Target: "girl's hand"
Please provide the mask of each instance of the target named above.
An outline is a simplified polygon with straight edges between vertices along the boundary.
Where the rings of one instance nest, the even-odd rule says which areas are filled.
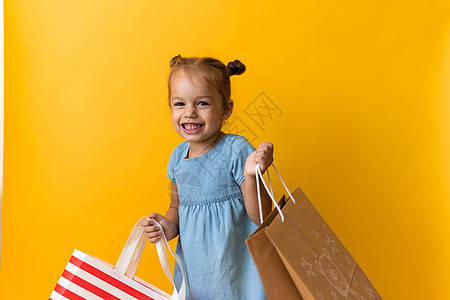
[[[263,174],[267,169],[273,162],[273,144],[269,142],[264,142],[252,153],[248,156],[245,164],[244,171],[244,176],[256,176],[255,172],[255,168],[258,163],[260,164],[260,169]]]
[[[168,219],[162,215],[155,213],[153,213],[147,217],[155,220],[160,223],[163,228],[165,236],[168,241],[174,238],[178,235],[178,230],[177,226]],[[162,233],[159,227],[155,225],[153,221],[147,220],[143,220],[140,224],[144,227],[144,231],[147,232],[147,236],[151,243],[155,243],[159,241],[162,235]]]

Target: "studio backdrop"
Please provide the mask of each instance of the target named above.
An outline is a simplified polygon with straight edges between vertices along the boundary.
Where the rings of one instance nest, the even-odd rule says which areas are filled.
[[[244,74],[232,77],[232,97],[236,105],[232,118],[226,124],[225,131],[244,135],[255,146],[267,140],[274,144],[276,165],[290,188],[300,187],[359,264],[384,299],[449,299],[450,239],[450,58],[449,2],[443,0],[355,1],[252,1],[62,0],[4,0],[5,79],[4,168],[1,237],[0,299],[48,299],[75,248],[115,265],[131,229],[138,219],[153,212],[165,213],[169,205],[167,165],[172,150],[182,141],[172,128],[167,98],[167,79],[170,59],[175,56],[213,56],[226,63],[238,58],[248,67]],[[135,275],[169,292],[172,287],[159,265],[154,245],[148,244]],[[274,188],[278,199],[283,191],[279,185]]]

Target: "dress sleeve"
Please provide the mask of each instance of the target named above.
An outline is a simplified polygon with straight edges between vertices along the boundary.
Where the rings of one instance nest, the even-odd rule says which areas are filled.
[[[175,163],[177,155],[177,148],[175,148],[170,157],[167,170],[167,175],[172,183],[176,184],[175,177],[175,170],[174,172]]]
[[[230,161],[231,169],[232,174],[237,184],[240,186],[244,180],[244,169],[246,160],[249,155],[255,151],[255,147],[252,146],[245,137],[239,137],[233,144],[231,148],[231,157]]]

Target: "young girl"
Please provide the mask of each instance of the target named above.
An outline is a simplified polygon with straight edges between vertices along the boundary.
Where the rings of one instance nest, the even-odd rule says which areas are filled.
[[[255,167],[258,162],[263,173],[273,161],[273,144],[264,142],[256,149],[242,136],[223,133],[221,129],[224,121],[228,119],[232,113],[234,102],[230,98],[230,76],[242,74],[246,67],[237,59],[226,66],[218,60],[207,57],[197,57],[185,58],[178,55],[170,61],[171,70],[168,77],[169,94],[168,98],[174,130],[186,140],[177,146],[170,157],[167,174],[171,182],[171,200],[169,209],[164,216],[153,212],[149,217],[160,223],[168,240],[179,236],[176,252],[182,258],[188,285],[188,299],[195,300],[221,299],[238,300],[265,299],[265,294],[256,269],[245,243],[245,239],[257,229],[259,223],[259,213],[256,188]],[[161,236],[159,228],[150,221],[146,221],[142,223],[151,243],[157,242]],[[264,191],[262,195],[262,204],[264,217],[270,213],[272,205],[268,194]],[[177,288],[181,285],[182,276],[180,268],[176,267],[174,276]]]

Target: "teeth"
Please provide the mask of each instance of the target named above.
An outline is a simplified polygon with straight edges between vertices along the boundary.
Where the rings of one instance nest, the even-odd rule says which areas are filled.
[[[188,130],[195,130],[199,128],[200,127],[202,126],[198,124],[184,124],[184,127]]]

